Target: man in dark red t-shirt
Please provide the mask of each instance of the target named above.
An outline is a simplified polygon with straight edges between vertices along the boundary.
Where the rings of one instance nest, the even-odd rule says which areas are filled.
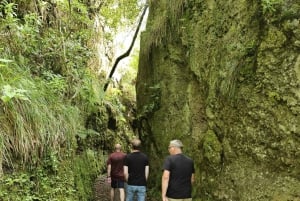
[[[126,154],[121,151],[121,146],[120,144],[116,144],[115,147],[115,152],[111,153],[107,161],[107,175],[111,180],[111,192],[110,190],[111,201],[115,200],[114,199],[114,193],[115,189],[119,189],[120,195],[120,201],[124,201],[125,199],[124,186],[124,182],[125,178],[124,177],[124,173],[123,169],[124,161]]]

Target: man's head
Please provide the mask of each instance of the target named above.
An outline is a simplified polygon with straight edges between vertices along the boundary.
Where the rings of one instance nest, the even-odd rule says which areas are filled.
[[[115,149],[116,151],[120,151],[121,149],[121,145],[119,144],[115,144]]]
[[[138,138],[135,138],[131,141],[132,147],[134,150],[140,150],[141,142]]]
[[[170,140],[169,146],[177,147],[178,148],[182,148],[183,146],[182,142],[180,140],[176,139],[171,141]]]
[[[176,139],[171,141],[170,142],[168,148],[168,149],[171,155],[172,154],[177,154],[182,152],[183,145],[181,141]]]

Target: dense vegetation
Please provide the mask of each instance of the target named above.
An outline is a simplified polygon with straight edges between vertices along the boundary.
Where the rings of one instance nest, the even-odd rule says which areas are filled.
[[[115,142],[125,142],[133,133],[130,125],[135,113],[131,110],[135,97],[132,85],[121,88],[113,88],[104,93],[102,89],[106,81],[105,77],[114,57],[113,39],[120,26],[133,26],[141,6],[136,1],[130,0],[114,1],[110,0],[104,1],[78,0],[71,1],[63,0],[59,1],[53,0],[5,0],[0,3],[0,170],[1,177],[0,184],[0,200],[41,200],[91,200],[93,196],[92,187],[95,177],[104,172],[105,155]],[[123,79],[131,80],[134,70],[133,68]],[[134,60],[131,66],[137,66]]]

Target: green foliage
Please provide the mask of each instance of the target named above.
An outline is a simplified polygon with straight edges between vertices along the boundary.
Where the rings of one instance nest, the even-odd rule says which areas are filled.
[[[122,97],[121,103],[122,102],[125,106],[127,111],[128,110],[135,108],[136,95],[135,86],[137,72],[138,64],[138,51],[133,51],[131,58],[132,58],[128,67],[125,72],[122,73],[122,77],[120,81],[120,86],[122,93],[121,97]]]
[[[275,12],[277,8],[277,6],[283,3],[283,0],[261,0],[262,10],[263,8],[263,14],[271,14]]]
[[[149,54],[150,51],[152,46],[157,46],[162,43],[163,38],[167,38],[165,39],[168,40],[169,33],[167,30],[169,25],[170,26],[176,27],[176,23],[178,23],[183,10],[183,6],[185,5],[186,1],[184,0],[178,0],[176,1],[175,1],[170,4],[169,1],[163,1],[162,7],[158,9],[157,13],[153,13],[152,15],[156,15],[157,17],[153,20],[149,20],[148,22],[149,24],[147,30],[144,34],[143,45],[144,43],[143,49],[141,49],[142,53],[145,55]],[[155,1],[154,1],[150,1],[150,6],[152,3],[154,8],[156,3]]]
[[[75,76],[78,76],[78,82],[73,86],[74,94],[72,98],[74,102],[76,102],[78,106],[88,114],[92,113],[98,110],[99,106],[103,106],[104,92],[102,89],[103,88],[101,84],[92,73],[92,72],[88,70],[84,70],[77,75]]]
[[[122,113],[125,109],[125,108],[121,101],[118,97],[122,94],[122,92],[121,90],[116,88],[112,88],[107,92],[108,96],[105,97],[105,102],[110,108],[112,113],[117,116],[120,115],[121,119]]]
[[[63,94],[66,90],[67,86],[66,79],[62,76],[58,74],[59,75],[51,73],[53,72],[48,71],[44,71],[43,74],[43,78],[47,81],[47,85],[52,91],[58,95],[63,96]]]
[[[81,200],[92,200],[93,195],[92,191],[92,187],[95,181],[97,174],[98,176],[101,171],[104,171],[104,169],[106,165],[106,161],[104,156],[92,150],[88,149],[81,155],[76,156],[73,162],[74,166],[74,169],[73,169],[75,177],[74,178],[75,186],[77,193],[78,199]]]
[[[22,201],[26,200],[31,201],[37,200],[44,201],[52,200],[57,201],[79,201],[92,200],[93,196],[92,187],[97,176],[100,173],[104,171],[106,159],[103,155],[95,151],[89,149],[72,159],[67,157],[66,160],[59,160],[57,151],[49,151],[47,155],[48,155],[38,168],[31,171],[24,172],[24,171],[14,173],[10,175],[4,175],[0,182],[0,200],[15,201]]]
[[[9,102],[12,98],[15,98],[21,100],[29,100],[27,96],[26,97],[26,92],[28,91],[21,89],[17,89],[13,88],[9,85],[4,85],[6,86],[3,86],[1,100],[5,103]]]
[[[4,22],[3,27],[6,26],[13,26],[15,25],[17,20],[16,16],[16,12],[15,12],[17,5],[14,3],[9,3],[9,2],[5,0],[1,2],[0,6],[0,10],[4,11],[0,14],[0,15],[3,21]]]
[[[221,152],[222,148],[220,143],[216,135],[212,130],[208,130],[204,138],[203,147],[204,154],[205,160],[206,158],[209,163],[209,164],[211,167],[218,166],[218,165],[221,161]]]
[[[6,47],[3,53],[9,55],[10,57],[14,56],[19,57],[20,64],[26,61],[24,56],[28,56],[34,54],[38,45],[38,32],[40,21],[36,14],[32,13],[28,14],[24,16],[23,23],[17,16],[16,10],[18,5],[13,3],[8,3],[4,1],[0,6],[0,10],[4,10],[5,15],[0,21],[0,25],[2,34],[6,35],[6,37],[0,39],[0,46],[5,45]]]
[[[39,163],[48,148],[59,150],[61,146],[69,146],[73,143],[74,133],[80,126],[73,120],[77,119],[77,122],[80,122],[77,109],[64,103],[57,94],[57,90],[60,89],[59,85],[53,85],[51,81],[50,84],[45,80],[39,78],[35,79],[30,78],[27,72],[23,72],[19,66],[12,62],[9,64],[5,65],[0,68],[0,87],[1,91],[0,95],[2,108],[1,109],[2,116],[0,120],[0,135],[2,136],[4,148],[3,153],[4,159],[3,163],[12,168],[16,165],[12,164],[13,158],[16,157],[20,160],[16,162],[23,167],[30,162],[32,166]]]
[[[104,102],[107,108],[109,108],[110,117],[115,119],[116,121],[116,130],[112,133],[107,132],[107,136],[105,136],[107,142],[110,142],[110,147],[114,147],[114,143],[128,141],[128,137],[129,139],[133,134],[131,128],[129,127],[130,121],[130,116],[132,115],[129,110],[132,105],[129,105],[125,98],[124,91],[114,88],[107,91],[107,95],[104,100]]]
[[[157,84],[153,86],[151,86],[148,88],[151,99],[150,100],[147,104],[145,104],[142,110],[138,116],[139,117],[147,116],[147,115],[151,114],[157,110],[159,109],[160,105],[161,91],[160,86],[161,85]]]
[[[136,17],[138,9],[134,0],[114,1],[105,1],[105,5],[83,1],[44,1],[14,0],[10,1],[1,1],[0,6],[0,136],[0,161],[4,168],[4,176],[0,188],[0,200],[76,200],[92,200],[92,185],[97,174],[105,168],[104,156],[95,151],[99,143],[112,143],[116,140],[123,141],[130,132],[124,113],[126,108],[118,96],[123,94],[120,90],[114,90],[104,95],[102,83],[94,71],[89,68],[89,60],[95,56],[92,52],[91,43],[96,43],[91,37],[95,35],[93,27],[94,15],[100,14],[103,18],[101,23],[110,26],[108,30],[117,30],[119,25],[132,24],[132,19]],[[111,108],[113,118],[117,118],[118,126],[116,133],[107,131],[106,109]],[[96,115],[95,125],[89,127],[88,117]],[[78,147],[77,140],[87,140],[82,147]],[[100,13],[94,13],[99,5]],[[75,150],[79,150],[80,154],[75,156]]]
[[[10,201],[32,201],[36,200],[45,201],[51,200],[58,201],[64,200],[67,201],[78,200],[76,196],[72,177],[72,172],[68,171],[61,172],[60,174],[51,174],[45,169],[38,168],[35,172],[29,173],[24,172],[16,173],[5,177],[1,180],[1,184],[0,199]]]
[[[107,26],[113,29],[117,29],[118,28],[122,25],[122,26],[132,24],[132,21],[135,20],[136,16],[138,12],[141,8],[137,5],[136,1],[128,0],[122,0],[118,1],[106,1],[106,2],[103,6],[100,11],[100,15],[104,17],[106,26]]]
[[[6,47],[0,54],[0,83],[2,112],[3,116],[0,120],[1,122],[1,137],[3,140],[3,155],[4,164],[11,168],[19,167],[13,161],[14,156],[18,158],[18,162],[23,168],[29,163],[31,167],[39,164],[47,149],[55,149],[59,151],[62,146],[74,146],[75,131],[80,129],[83,122],[79,117],[79,112],[76,107],[71,106],[69,101],[64,101],[69,94],[73,96],[74,86],[80,87],[82,77],[79,72],[83,72],[87,62],[87,57],[89,53],[86,43],[88,39],[90,30],[84,29],[80,29],[80,31],[70,34],[70,27],[86,25],[91,22],[87,15],[87,8],[78,2],[74,2],[74,9],[77,10],[71,17],[67,15],[61,15],[61,25],[67,26],[63,29],[55,29],[41,26],[44,24],[43,17],[37,15],[37,13],[30,9],[24,13],[21,9],[30,5],[20,1],[11,4],[4,0],[0,5],[0,9],[2,17],[0,20],[1,33],[0,40],[0,47]],[[66,1],[60,1],[59,12],[68,10]],[[73,20],[81,24],[69,22]],[[59,152],[59,156],[64,152]],[[38,75],[33,78],[32,75]],[[79,14],[79,9],[82,14]]]

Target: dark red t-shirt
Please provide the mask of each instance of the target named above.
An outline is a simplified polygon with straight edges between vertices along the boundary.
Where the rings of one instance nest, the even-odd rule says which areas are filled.
[[[111,175],[110,175],[112,180],[120,180],[124,181],[124,174],[123,167],[124,161],[126,154],[122,152],[115,152],[111,154],[110,154],[108,159],[107,161],[107,165],[111,164]]]

